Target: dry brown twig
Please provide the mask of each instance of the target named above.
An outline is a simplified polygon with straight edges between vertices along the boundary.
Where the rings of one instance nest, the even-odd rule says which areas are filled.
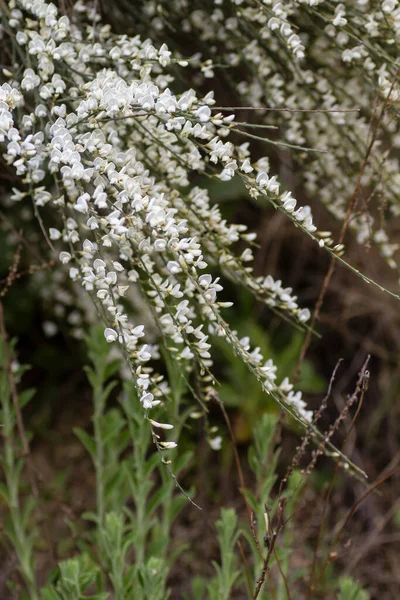
[[[353,505],[349,510],[344,520],[334,541],[333,548],[324,564],[319,578],[318,583],[322,580],[326,569],[330,561],[330,557],[334,554],[336,549],[338,545],[342,534],[347,524],[350,519],[354,514],[365,499],[387,480],[392,477],[396,474],[400,472],[400,466],[397,466],[389,472],[378,478],[364,493]]]
[[[308,474],[312,471],[319,457],[322,455],[327,444],[338,429],[341,423],[347,418],[350,409],[358,399],[360,394],[364,396],[368,387],[369,375],[367,368],[370,358],[369,354],[360,372],[355,390],[351,396],[349,396],[344,408],[335,421],[328,429],[321,443],[316,450],[313,451],[311,460],[305,472]],[[338,464],[340,464],[340,455],[338,459]]]
[[[251,579],[250,572],[245,554],[243,548],[243,546],[240,539],[237,542],[237,544],[242,561],[244,566],[247,585],[250,592],[251,588],[252,590],[252,584]]]
[[[256,587],[253,596],[253,600],[257,599],[260,593],[268,572],[269,570],[269,564],[271,557],[275,552],[275,547],[278,536],[285,524],[284,515],[284,511],[286,503],[286,498],[283,497],[278,500],[277,515],[277,524],[276,528],[266,533],[269,535],[269,542],[267,555],[263,561],[263,566],[261,574],[256,583]],[[288,590],[286,577],[284,577],[284,581],[287,592]],[[282,569],[280,569],[282,575],[283,574]]]
[[[57,263],[53,258],[46,262],[41,256],[37,249],[28,242],[21,231],[16,230],[8,218],[0,210],[0,219],[3,220],[8,228],[18,240],[19,244],[14,255],[13,263],[8,274],[4,279],[0,280],[0,284],[4,284],[4,286],[0,293],[0,298],[5,296],[8,290],[14,282],[26,275],[30,275],[41,270],[53,268],[52,267]],[[21,260],[22,246],[25,246],[28,251],[31,255],[35,255],[40,264],[34,265],[30,265],[27,269],[18,271],[18,266]]]
[[[299,464],[313,436],[313,430],[309,427],[303,437],[301,444],[296,449],[296,453],[283,478],[280,483],[279,493],[278,496],[280,497],[287,482],[296,466]],[[332,391],[333,384],[335,380],[338,369],[343,359],[339,359],[331,376],[327,392],[322,401],[319,408],[314,415],[312,421],[313,425],[316,425],[325,410]],[[302,484],[301,480],[293,492],[292,496],[295,494],[298,488]]]
[[[4,298],[7,292],[17,277],[18,275],[18,266],[20,262],[21,256],[21,246],[19,245],[16,250],[11,267],[10,266],[9,272],[5,280],[4,286],[0,293],[0,298]]]
[[[369,372],[367,368],[370,358],[368,355],[360,371],[354,392],[349,396],[344,408],[335,422],[333,426],[335,432],[342,421],[347,417],[350,407],[358,401],[357,409],[342,444],[341,449],[343,451],[362,407],[364,397],[368,388],[369,378]],[[337,460],[334,472],[326,495],[324,501],[320,522],[317,540],[314,551],[310,572],[306,600],[312,597],[311,594],[314,593],[316,588],[313,581],[318,555],[318,551],[322,537],[325,519],[329,502],[340,466],[340,455]],[[310,472],[310,465],[312,464],[314,468],[318,456],[318,452],[316,452],[306,472]]]

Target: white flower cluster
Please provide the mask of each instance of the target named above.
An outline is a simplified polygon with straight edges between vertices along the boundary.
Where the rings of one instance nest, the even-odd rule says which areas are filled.
[[[216,4],[214,9],[207,10],[198,2],[183,3],[172,0],[181,28],[194,39],[199,38],[203,61],[212,59],[222,65],[217,76],[229,90],[235,86],[236,104],[273,108],[259,122],[277,127],[289,147],[297,146],[291,154],[291,159],[296,166],[296,178],[298,186],[306,189],[311,200],[321,201],[335,218],[343,222],[361,171],[361,191],[354,207],[355,216],[350,219],[349,226],[357,239],[375,246],[391,267],[399,270],[396,258],[397,244],[382,237],[382,227],[392,228],[391,222],[400,212],[398,148],[400,144],[398,121],[398,105],[400,97],[398,74],[398,58],[400,46],[400,5],[398,0],[351,0],[347,2],[328,2],[324,0],[289,0],[285,2],[242,0]],[[159,16],[153,20],[158,32],[167,28],[167,23]],[[320,149],[326,152],[302,152],[300,147]],[[364,223],[368,223],[369,233],[367,238],[363,235]],[[223,176],[231,176],[231,166]],[[291,179],[283,184],[291,188]]]
[[[99,21],[94,11],[78,3],[71,19],[59,15],[55,6],[42,0],[11,0],[9,26],[18,32],[9,40],[30,68],[8,73],[9,82],[0,87],[0,134],[7,163],[15,167],[24,191],[15,191],[12,197],[18,203],[31,194],[38,219],[44,206],[52,221],[47,241],[59,247],[59,262],[67,266],[70,279],[90,295],[105,326],[104,337],[111,344],[118,344],[127,359],[146,416],[153,428],[169,429],[172,425],[152,420],[147,413],[164,401],[167,386],[150,364],[161,355],[154,341],[154,329],[181,369],[182,376],[188,377],[196,365],[201,376],[209,379],[212,363],[210,335],[222,335],[262,382],[263,388],[307,422],[312,416],[287,382],[275,384],[275,367],[270,359],[260,366],[262,359],[258,349],[249,352],[248,343],[240,343],[221,316],[221,310],[232,303],[218,299],[223,289],[220,278],[211,275],[210,266],[217,263],[226,274],[251,290],[260,300],[302,325],[309,317],[309,310],[300,308],[292,291],[270,277],[254,277],[250,265],[253,256],[249,245],[237,255],[232,247],[237,242],[252,243],[255,237],[242,225],[227,224],[204,188],[194,187],[186,193],[194,173],[226,181],[238,176],[252,192],[271,195],[293,221],[313,233],[315,229],[309,207],[294,209],[296,201],[287,193],[280,196],[277,177],[267,175],[268,158],[252,161],[247,142],[239,146],[230,140],[235,115],[225,116],[213,109],[215,102],[212,91],[200,98],[192,88],[177,95],[172,90],[171,60],[184,68],[187,62],[173,56],[164,43],[157,49],[149,40],[113,35],[108,27],[97,26],[95,36],[91,28]],[[134,310],[138,296],[147,308],[146,322],[138,322]],[[57,308],[60,317],[64,316],[71,299],[59,294]],[[80,331],[79,317],[72,311],[67,319]],[[300,55],[300,47],[289,35],[288,43]],[[160,442],[160,448],[173,447],[174,442]],[[153,330],[148,336],[147,322],[153,322]],[[50,335],[55,329],[47,324],[46,330]]]
[[[2,35],[21,65],[2,69],[7,81],[0,88],[0,136],[6,163],[14,167],[22,185],[10,197],[23,208],[31,196],[37,218],[44,209],[49,222],[48,243],[55,246],[76,289],[85,289],[105,326],[105,340],[121,348],[128,361],[147,418],[155,429],[170,426],[150,418],[147,412],[164,402],[167,384],[154,370],[152,359],[159,359],[159,340],[178,363],[183,377],[190,378],[194,370],[206,381],[212,380],[211,335],[221,335],[247,364],[265,390],[306,422],[312,418],[302,399],[287,380],[277,385],[275,366],[229,328],[220,311],[231,304],[223,295],[223,283],[213,270],[250,290],[262,303],[302,327],[310,317],[309,311],[300,307],[292,289],[268,275],[254,276],[252,265],[254,236],[244,225],[227,223],[204,185],[193,185],[193,179],[243,183],[253,199],[269,202],[322,247],[341,256],[344,249],[329,232],[318,232],[309,203],[321,202],[340,223],[346,222],[349,204],[352,210],[348,224],[360,244],[374,244],[391,267],[397,269],[397,244],[391,241],[390,227],[400,214],[400,182],[398,108],[400,97],[397,68],[400,30],[400,7],[397,0],[352,0],[346,3],[311,0],[217,2],[207,10],[199,0],[141,0],[136,3],[146,16],[143,26],[135,16],[134,26],[145,35],[115,35],[88,3],[78,2],[68,18],[44,0],[10,0],[3,18],[7,25]],[[217,106],[212,90],[202,95],[184,85],[187,68],[194,69],[193,82],[207,88],[217,69],[220,82],[245,106],[270,108],[251,125]],[[75,297],[62,288],[62,270],[55,294],[55,313],[73,326],[76,337],[82,336],[82,321]],[[168,48],[162,38],[174,28],[189,36],[195,52],[191,58],[182,58],[178,40]],[[297,181],[282,168],[279,180],[270,165],[283,164],[289,150]],[[254,161],[249,147],[253,139],[257,157],[262,140],[268,143],[269,154]],[[247,125],[268,129],[279,129],[270,136],[250,134]],[[55,333],[51,323],[45,324],[48,335]],[[249,137],[245,143],[237,144],[238,135]],[[305,198],[304,206],[299,206],[295,196]],[[81,300],[80,309],[90,312]]]

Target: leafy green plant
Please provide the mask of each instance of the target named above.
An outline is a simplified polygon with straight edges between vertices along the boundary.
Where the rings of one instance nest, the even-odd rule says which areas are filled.
[[[0,456],[0,460],[5,482],[0,484],[0,494],[8,509],[8,514],[4,523],[4,530],[18,557],[19,567],[31,600],[35,600],[39,598],[36,585],[34,553],[34,543],[37,538],[37,534],[32,515],[36,505],[35,495],[22,494],[23,483],[27,467],[27,457],[24,451],[21,426],[21,410],[34,395],[34,389],[28,389],[18,395],[16,385],[28,367],[23,367],[16,361],[14,351],[15,342],[7,343],[5,332],[1,330],[0,343],[0,420],[2,426],[3,448]]]
[[[93,328],[86,341],[91,364],[86,371],[92,390],[93,407],[92,432],[75,428],[75,432],[92,459],[96,477],[96,511],[82,515],[94,524],[84,554],[73,562],[60,563],[60,580],[45,589],[47,594],[54,593],[64,594],[69,585],[73,585],[76,594],[82,594],[87,588],[94,587],[99,595],[93,597],[99,598],[108,597],[104,590],[112,589],[113,599],[122,600],[136,593],[146,600],[162,600],[168,596],[167,579],[169,569],[184,547],[179,547],[171,552],[170,544],[172,523],[188,500],[179,492],[174,480],[169,474],[164,463],[169,450],[165,450],[162,457],[159,451],[154,451],[151,428],[143,423],[142,411],[135,386],[128,380],[119,393],[115,394],[118,383],[117,375],[121,364],[120,360],[109,360],[109,347],[104,338],[101,328]],[[183,470],[187,468],[191,455],[186,451],[174,463],[174,477],[178,477]],[[176,385],[174,397],[174,410],[179,414],[182,397]]]
[[[349,576],[344,576],[339,578],[339,593],[336,600],[369,600],[370,596],[367,592],[361,588],[358,582]]]
[[[216,523],[218,541],[220,550],[221,561],[220,564],[213,562],[217,574],[216,578],[210,583],[208,590],[208,598],[211,600],[229,600],[234,586],[238,581],[240,574],[238,558],[235,548],[239,535],[237,516],[233,509],[221,509],[221,517]]]
[[[1,488],[2,498],[9,508],[5,531],[16,552],[25,589],[20,597],[47,600],[91,599],[96,600],[122,600],[139,597],[145,600],[165,600],[170,597],[169,580],[186,546],[184,541],[173,541],[172,527],[194,490],[184,495],[177,480],[189,469],[193,454],[182,449],[173,462],[174,472],[171,476],[169,453],[175,449],[162,449],[160,437],[154,445],[154,431],[144,423],[137,391],[132,381],[122,382],[119,373],[122,361],[112,358],[101,329],[94,327],[86,339],[90,364],[85,370],[92,390],[93,413],[90,426],[73,430],[92,460],[95,477],[94,510],[81,514],[82,525],[70,524],[78,534],[74,556],[62,561],[50,572],[47,582],[39,592],[37,588],[34,556],[37,546],[43,543],[35,519],[36,500],[26,500],[21,474],[27,467],[21,443],[17,443],[19,411],[34,394],[30,389],[17,394],[19,410],[13,399],[13,388],[25,370],[13,360],[11,373],[8,365],[11,357],[1,348],[0,390],[4,445],[1,457],[5,483]],[[234,509],[222,507],[215,528],[220,558],[211,562],[216,575],[208,580],[201,574],[193,574],[190,593],[182,597],[198,600],[228,600],[237,592],[247,591],[248,598],[258,597],[266,585],[268,569],[274,569],[274,576],[267,580],[278,600],[285,600],[289,589],[297,590],[306,574],[305,568],[294,565],[292,551],[296,544],[295,528],[292,524],[305,478],[296,467],[288,469],[286,485],[277,493],[280,450],[279,443],[280,420],[277,414],[264,412],[254,427],[253,441],[248,450],[248,463],[255,481],[241,489],[249,522]],[[170,408],[179,424],[175,433],[178,440],[192,410],[185,403],[186,384],[175,364],[167,358],[169,378],[174,384],[169,394]],[[353,579],[343,577],[338,580],[338,599],[367,600],[368,596]],[[332,589],[333,572],[331,568],[326,571],[324,582],[326,589]],[[15,582],[9,586],[15,590],[19,589]]]

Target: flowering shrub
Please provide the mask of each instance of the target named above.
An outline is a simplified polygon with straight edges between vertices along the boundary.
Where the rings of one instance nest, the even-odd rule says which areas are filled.
[[[399,103],[398,56],[400,9],[397,0],[354,0],[345,4],[327,0],[217,0],[205,3],[176,0],[137,2],[126,10],[139,35],[116,34],[93,5],[78,1],[68,13],[43,0],[1,0],[2,38],[7,58],[0,93],[0,140],[6,165],[13,168],[21,183],[13,189],[9,199],[23,210],[31,202],[52,258],[57,257],[58,281],[73,280],[73,293],[61,288],[55,291],[55,319],[66,314],[62,305],[77,302],[70,333],[83,338],[90,323],[101,320],[105,339],[125,360],[124,377],[132,382],[158,451],[175,449],[174,420],[164,418],[172,383],[156,370],[158,358],[173,362],[197,405],[192,416],[207,413],[207,402],[216,396],[212,336],[220,336],[246,365],[264,391],[317,438],[316,419],[289,377],[278,381],[275,363],[229,325],[224,315],[231,302],[224,295],[223,282],[228,279],[247,290],[278,315],[310,335],[314,334],[309,310],[301,306],[293,290],[271,276],[256,276],[251,265],[256,238],[243,224],[228,224],[208,190],[207,181],[238,182],[254,201],[271,205],[314,242],[315,252],[323,252],[377,287],[381,287],[346,261],[344,237],[349,228],[359,243],[374,245],[392,269],[397,270],[396,245],[389,236],[400,213],[397,112]],[[341,225],[340,237],[319,229],[307,201],[321,203]],[[274,165],[283,152],[290,156],[297,178],[279,178]],[[222,81],[239,107],[218,106],[213,83]],[[239,121],[240,105],[248,106],[255,123]],[[211,423],[208,431],[211,448],[219,448],[220,439]],[[186,38],[192,39],[197,51],[188,56]],[[260,157],[260,142],[267,142],[268,154]],[[303,206],[295,197],[295,187],[305,200]],[[323,443],[332,449],[329,435]]]
[[[127,358],[146,415],[163,399],[165,384],[149,364],[158,353],[157,346],[145,343],[145,325],[133,322],[129,306],[131,298],[141,294],[168,349],[187,375],[196,364],[203,376],[206,395],[212,380],[209,334],[223,336],[249,366],[265,390],[303,422],[312,418],[298,392],[294,393],[287,379],[276,383],[275,366],[229,328],[220,311],[231,303],[217,299],[223,285],[206,271],[213,262],[269,305],[300,325],[308,321],[309,310],[300,308],[292,291],[270,277],[254,277],[247,263],[252,260],[251,246],[237,256],[232,246],[240,239],[255,241],[243,225],[227,224],[203,187],[189,185],[195,172],[225,181],[238,177],[254,198],[265,198],[331,253],[342,253],[342,243],[335,246],[328,232],[317,232],[309,206],[300,207],[290,191],[281,192],[277,176],[270,173],[268,156],[253,161],[248,142],[238,145],[229,140],[237,125],[234,115],[216,110],[213,91],[200,98],[193,89],[174,95],[170,65],[183,70],[191,61],[173,55],[164,43],[157,50],[150,40],[113,34],[92,9],[78,3],[71,18],[60,15],[52,3],[23,1],[10,3],[2,16],[8,20],[5,30],[25,68],[15,73],[6,71],[9,81],[1,86],[1,140],[7,143],[5,158],[15,168],[23,186],[12,194],[16,203],[31,195],[38,219],[43,206],[52,210],[54,226],[46,234],[51,249],[62,243],[59,261],[69,265],[69,276],[90,294],[104,323],[106,341],[119,344]],[[375,85],[385,102],[395,106],[397,91],[390,54],[379,67],[373,61],[383,54],[381,38],[392,28],[395,36],[398,12],[390,1],[368,17],[354,7],[354,24],[348,26],[345,7],[338,3],[322,37],[311,42],[310,53],[340,47],[344,81],[336,78],[336,96],[328,84],[326,67],[317,68],[315,74],[300,67],[306,50],[287,19],[313,16],[317,7],[324,11],[325,2],[291,3],[289,11],[278,2],[252,7],[235,2],[237,14],[227,20],[225,29],[214,27],[224,18],[221,7],[207,15],[195,10],[189,17],[185,29],[201,28],[200,37],[227,38],[226,49],[231,49],[230,35],[237,34],[235,24],[243,22],[259,28],[259,39],[235,56],[222,54],[221,60],[238,67],[241,60],[252,67],[253,83],[238,82],[239,93],[255,105],[265,102],[292,107],[293,112],[272,113],[286,123],[284,139],[297,144],[329,144],[329,154],[310,161],[304,175],[309,193],[318,194],[337,218],[345,219],[349,173],[320,189],[317,182],[331,172],[340,173],[343,159],[358,169],[360,154],[348,147],[358,138],[361,157],[368,140],[367,120],[358,114],[339,112],[355,105],[360,83],[352,72],[363,61],[362,78],[375,76]],[[377,196],[385,189],[385,201],[391,213],[396,214],[397,164],[374,138],[373,158],[362,171],[362,182]],[[362,242],[370,235],[394,267],[393,250],[381,228],[374,231],[368,210],[350,220]],[[291,52],[292,79],[283,93],[284,81],[277,73],[263,90],[261,81],[273,71],[269,51]],[[364,27],[375,37],[373,50],[369,45],[354,46],[348,27]],[[297,106],[309,110],[323,108],[311,120],[296,111]],[[387,130],[393,129],[393,117],[388,112],[381,124]],[[150,420],[153,427],[171,427]],[[342,144],[343,129],[349,142]]]

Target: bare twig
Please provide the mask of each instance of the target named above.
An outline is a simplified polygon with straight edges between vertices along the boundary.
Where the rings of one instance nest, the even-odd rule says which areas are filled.
[[[348,400],[345,407],[340,416],[353,404],[359,398],[357,410],[353,418],[342,445],[341,450],[343,451],[362,407],[364,396],[368,387],[369,373],[366,369],[370,357],[368,356],[360,372],[355,390]],[[313,581],[318,555],[318,551],[322,536],[326,513],[329,502],[340,466],[340,456],[336,462],[336,466],[326,495],[324,501],[322,513],[320,521],[318,536],[313,555],[313,559],[310,572],[309,581],[306,599],[307,600],[311,598],[311,594],[315,591],[315,586],[313,585]]]
[[[308,428],[303,438],[301,443],[296,450],[294,458],[288,468],[284,477],[281,481],[278,496],[282,494],[285,485],[292,474],[294,469],[299,463],[306,450],[306,449],[310,442],[313,435],[313,429]],[[327,392],[321,403],[319,408],[314,415],[312,421],[314,425],[316,425],[326,408],[329,399],[331,395],[332,389],[336,374],[342,360],[343,359],[339,359],[331,376]],[[296,492],[301,483],[300,481],[293,494]]]
[[[321,443],[315,451],[313,451],[312,459],[305,472],[309,473],[314,467],[319,456],[322,455],[327,442],[329,442],[333,435],[338,429],[342,421],[344,421],[348,415],[350,409],[357,400],[360,394],[364,395],[368,387],[369,375],[369,371],[366,369],[370,358],[369,354],[360,372],[356,387],[354,392],[348,399],[344,408],[335,421],[328,429]],[[338,458],[340,465],[340,455]]]
[[[21,255],[21,246],[18,246],[14,254],[13,262],[9,270],[9,272],[5,280],[4,286],[0,293],[0,298],[3,298],[7,293],[7,292],[17,277],[18,273],[18,266],[20,261]]]
[[[22,235],[22,231],[18,231],[13,225],[12,223],[2,211],[0,211],[0,219],[2,219],[10,230],[18,239],[20,243],[24,245],[31,254],[35,254],[37,258],[40,262],[44,262],[40,255],[35,246],[29,243],[26,238]]]
[[[252,588],[252,584],[251,579],[250,572],[246,557],[243,548],[243,546],[240,539],[237,542],[237,544],[239,551],[244,567],[247,585],[249,592],[251,592]]]
[[[284,510],[286,503],[286,499],[282,498],[278,500],[277,516],[277,526],[271,533],[267,554],[263,562],[263,566],[261,574],[257,581],[255,590],[253,596],[253,600],[257,599],[260,593],[262,587],[265,581],[269,568],[269,564],[271,557],[274,552],[276,541],[278,536],[280,532],[284,526]]]

